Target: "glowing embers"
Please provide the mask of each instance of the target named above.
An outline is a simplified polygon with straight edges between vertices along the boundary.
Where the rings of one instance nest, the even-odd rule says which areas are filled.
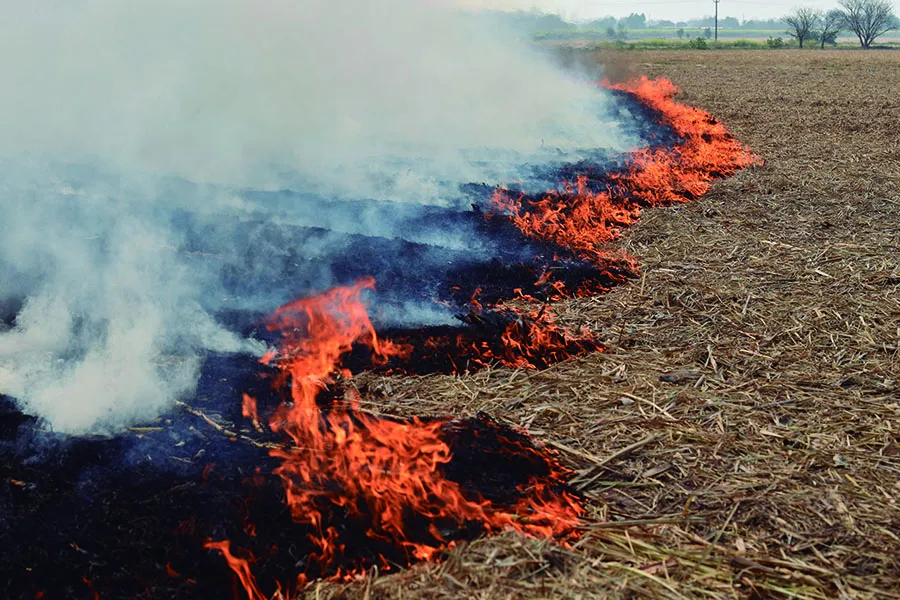
[[[462,420],[381,417],[361,410],[356,402],[341,392],[338,380],[350,374],[339,367],[341,358],[359,344],[369,349],[376,364],[410,351],[406,347],[378,339],[359,295],[374,284],[368,279],[355,284],[283,306],[272,318],[268,326],[282,334],[280,351],[263,359],[279,367],[275,385],[283,400],[268,417],[269,428],[288,441],[273,448],[270,454],[283,462],[274,471],[281,479],[294,523],[306,528],[310,551],[302,560],[295,584],[302,587],[309,577],[343,578],[375,565],[383,570],[434,557],[460,540],[505,529],[565,541],[574,538],[583,509],[579,498],[564,485],[568,475],[549,451],[536,446],[527,435],[497,423],[486,416]],[[224,554],[250,598],[263,598],[248,564],[223,541],[208,544]],[[260,420],[255,399],[245,396],[243,413],[252,421]]]

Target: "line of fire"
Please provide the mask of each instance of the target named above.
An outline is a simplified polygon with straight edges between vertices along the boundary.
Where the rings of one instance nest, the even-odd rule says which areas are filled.
[[[316,579],[349,580],[373,569],[387,573],[423,561],[438,561],[459,543],[509,530],[568,546],[578,543],[587,501],[568,483],[573,475],[553,451],[524,432],[489,415],[400,417],[379,415],[366,408],[352,378],[363,371],[406,377],[473,372],[484,367],[537,370],[604,348],[591,331],[570,329],[554,319],[553,302],[603,293],[634,278],[641,269],[636,259],[614,249],[614,243],[646,208],[687,202],[705,195],[713,181],[761,162],[710,114],[675,100],[677,89],[667,80],[638,79],[603,86],[642,119],[642,146],[623,155],[568,164],[554,170],[555,187],[539,194],[515,187],[471,186],[468,211],[434,208],[424,218],[463,226],[495,249],[484,256],[395,239],[346,234],[330,266],[344,278],[340,285],[290,301],[268,314],[233,311],[228,317],[236,327],[255,332],[270,346],[264,358],[208,355],[195,395],[155,421],[114,436],[58,436],[48,445],[38,423],[8,398],[0,399],[0,454],[9,491],[0,496],[8,574],[11,597],[192,598],[196,597],[287,598]],[[455,322],[416,327],[380,326],[369,310],[373,298],[384,303],[418,294],[419,301],[453,311]],[[268,285],[234,265],[233,288]],[[297,285],[286,260],[270,279],[280,286]],[[366,210],[392,210],[388,203],[372,203]],[[319,236],[317,228],[304,228],[296,236]]]

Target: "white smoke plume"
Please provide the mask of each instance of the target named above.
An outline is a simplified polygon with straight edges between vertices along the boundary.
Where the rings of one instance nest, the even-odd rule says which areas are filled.
[[[269,210],[241,197],[240,189],[296,189],[336,197],[399,200],[421,204],[451,204],[454,185],[470,181],[500,184],[517,178],[516,166],[596,147],[622,149],[631,142],[604,114],[605,95],[560,70],[518,38],[480,26],[477,20],[429,0],[68,0],[0,1],[0,204],[0,390],[60,432],[108,431],[154,416],[193,390],[205,351],[259,353],[261,344],[226,331],[204,308],[216,277],[193,273],[179,250],[184,240],[170,218],[175,210],[235,219]],[[213,185],[199,194],[178,180]],[[355,231],[386,226],[362,223],[344,229]]]

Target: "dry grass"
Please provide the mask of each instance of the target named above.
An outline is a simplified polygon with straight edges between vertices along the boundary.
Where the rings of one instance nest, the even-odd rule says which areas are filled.
[[[496,370],[465,377],[391,378],[362,379],[371,408],[388,412],[469,414],[482,410],[530,429],[584,473],[577,482],[591,498],[592,522],[580,544],[570,549],[511,535],[480,540],[451,552],[447,561],[343,586],[325,583],[308,590],[309,597],[424,598],[763,597],[824,598],[900,598],[900,217],[900,95],[900,52],[664,52],[630,52],[626,57],[594,57],[653,76],[667,76],[684,90],[683,98],[719,117],[769,163],[716,184],[710,195],[693,204],[647,211],[641,224],[630,231],[622,247],[643,261],[644,277],[603,297],[578,300],[558,308],[562,319],[600,332],[611,349],[537,373]]]

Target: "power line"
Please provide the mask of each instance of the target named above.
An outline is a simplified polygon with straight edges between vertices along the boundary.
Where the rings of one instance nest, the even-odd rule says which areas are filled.
[[[715,41],[719,40],[718,39],[718,5],[721,0],[713,0],[715,5]]]

